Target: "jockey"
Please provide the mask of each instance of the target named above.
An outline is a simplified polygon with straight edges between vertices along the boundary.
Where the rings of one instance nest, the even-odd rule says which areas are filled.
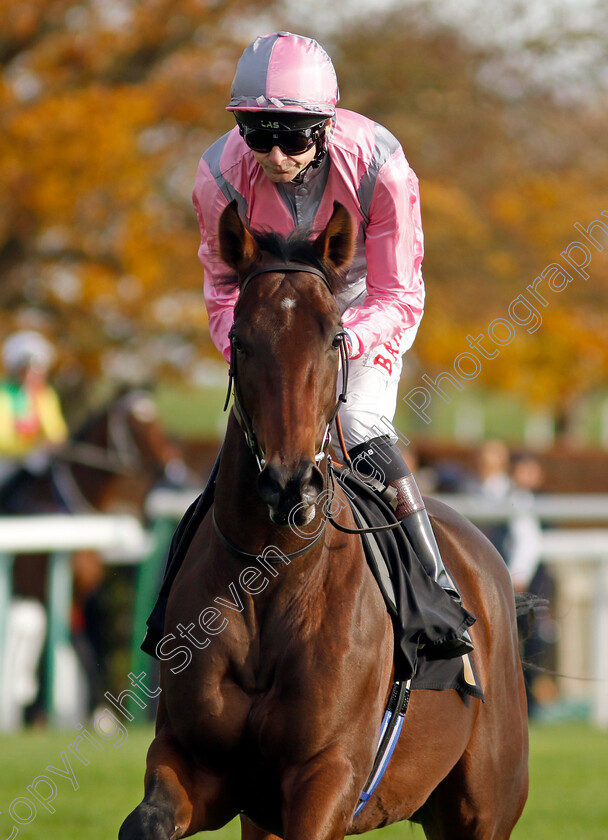
[[[67,439],[68,432],[57,394],[46,380],[50,368],[54,361],[55,353],[50,343],[39,332],[24,330],[12,334],[5,341],[2,350],[2,359],[6,376],[0,387],[0,481],[7,479],[21,463],[36,473],[46,460],[43,455],[48,449],[61,444]]]
[[[315,40],[284,31],[255,39],[239,60],[227,109],[235,114],[236,126],[205,151],[198,169],[192,197],[201,232],[199,256],[204,268],[204,291],[211,337],[219,351],[230,361],[230,333],[238,290],[230,290],[223,281],[227,268],[219,256],[218,225],[222,210],[234,200],[251,230],[269,228],[282,235],[296,228],[322,230],[331,218],[335,200],[347,207],[357,227],[356,251],[343,288],[336,296],[348,338],[350,362],[348,402],[341,407],[340,416],[347,448],[359,474],[379,476],[397,491],[397,514],[426,572],[460,604],[460,595],[444,567],[423,501],[415,481],[396,445],[393,423],[403,354],[412,345],[423,313],[424,291],[421,269],[423,242],[418,182],[397,140],[382,126],[358,114],[336,107],[339,95],[335,71],[329,56]],[[435,653],[446,658],[459,656],[473,649],[463,625]]]

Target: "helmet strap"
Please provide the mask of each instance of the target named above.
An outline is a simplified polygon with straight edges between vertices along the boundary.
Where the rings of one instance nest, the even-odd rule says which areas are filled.
[[[297,185],[302,184],[306,173],[310,169],[318,168],[321,164],[327,153],[326,140],[326,131],[324,130],[320,133],[316,143],[316,152],[314,157],[311,162],[305,166],[291,182]]]

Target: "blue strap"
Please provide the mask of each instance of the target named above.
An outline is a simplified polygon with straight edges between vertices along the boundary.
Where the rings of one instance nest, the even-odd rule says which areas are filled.
[[[359,797],[358,803],[354,813],[354,818],[358,815],[372,795],[385,773],[400,736],[409,699],[410,693],[411,679],[404,683],[395,683],[392,691],[382,720],[378,746],[372,769],[362,792]]]

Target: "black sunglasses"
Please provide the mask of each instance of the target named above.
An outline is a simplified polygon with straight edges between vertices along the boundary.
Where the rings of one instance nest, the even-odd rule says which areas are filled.
[[[311,149],[324,132],[325,122],[309,128],[295,130],[279,130],[252,128],[239,124],[240,133],[249,148],[259,153],[268,153],[277,145],[283,153],[290,156],[303,154]]]

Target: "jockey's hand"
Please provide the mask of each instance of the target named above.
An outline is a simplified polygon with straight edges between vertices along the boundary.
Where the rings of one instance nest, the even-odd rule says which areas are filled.
[[[347,349],[349,358],[355,359],[362,355],[362,350],[361,343],[357,335],[350,328],[346,327],[343,329],[347,339]]]

